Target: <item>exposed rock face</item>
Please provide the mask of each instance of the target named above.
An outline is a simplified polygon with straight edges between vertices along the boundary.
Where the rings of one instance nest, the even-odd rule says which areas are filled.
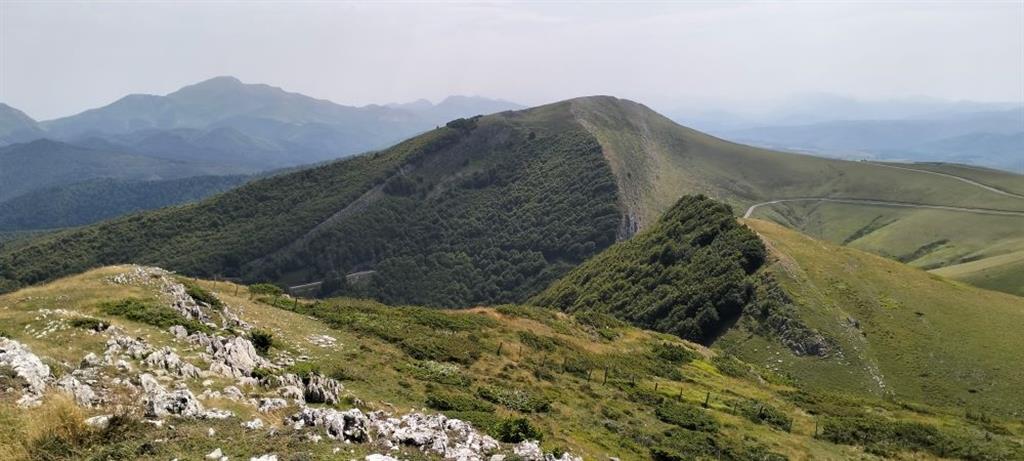
[[[178,416],[196,418],[204,416],[205,412],[202,406],[188,389],[179,389],[169,393],[151,374],[141,374],[140,379],[143,391],[143,405],[145,416],[160,418],[168,416]]]
[[[166,370],[171,373],[184,378],[191,378],[193,379],[201,377],[201,370],[197,367],[183,360],[169,347],[165,347],[152,353],[145,358],[143,362],[150,367]]]
[[[106,342],[106,351],[104,352],[105,360],[108,364],[113,364],[116,356],[123,355],[138,360],[142,359],[152,352],[152,348],[140,339],[133,338],[120,334],[116,334]]]
[[[185,327],[181,325],[174,325],[169,328],[169,332],[176,338],[180,339],[188,336],[188,333]]]
[[[97,416],[91,417],[84,420],[85,424],[91,427],[99,429],[104,429],[109,426],[110,420],[114,415],[99,415]]]
[[[99,357],[94,353],[91,352],[84,356],[80,363],[80,368],[90,368],[99,366],[102,363]]]
[[[228,339],[218,336],[210,336],[198,331],[189,337],[190,342],[205,348],[212,357],[210,371],[215,373],[234,378],[248,378],[255,368],[269,368],[274,367],[271,363],[257,353],[253,345],[249,340],[239,336]]]
[[[79,405],[90,407],[100,403],[102,399],[98,396],[91,386],[81,382],[75,377],[69,374],[64,376],[56,382],[56,386],[63,391],[72,396]]]
[[[364,461],[398,461],[397,459],[386,455],[380,454],[373,454],[367,455],[364,459]]]
[[[23,397],[17,401],[19,405],[25,407],[38,405],[47,385],[47,382],[51,379],[49,367],[45,364],[23,344],[7,338],[0,338],[0,365],[11,368],[16,375],[26,381],[26,388]]]
[[[514,454],[518,456],[525,461],[544,461],[544,455],[542,450],[541,450],[537,441],[524,441],[514,446],[513,449]]]
[[[262,398],[258,400],[257,411],[264,413],[278,410],[287,406],[288,405],[287,401],[281,398]]]
[[[305,407],[290,418],[295,423],[296,427],[304,426],[322,428],[330,438],[353,442],[360,442],[368,439],[367,425],[368,419],[359,409],[351,409],[343,412],[332,409],[317,409]]]
[[[344,389],[343,385],[335,379],[324,376],[318,373],[312,373],[305,384],[304,398],[307,402],[314,403],[321,403],[334,404],[338,403],[339,395]]]
[[[449,418],[441,414],[409,413],[398,418],[390,417],[381,412],[370,413],[370,426],[380,438],[391,443],[414,446],[425,452],[431,452],[447,459],[468,460],[484,460],[488,454],[497,450],[500,445],[496,440],[475,430],[471,425],[461,420]]]

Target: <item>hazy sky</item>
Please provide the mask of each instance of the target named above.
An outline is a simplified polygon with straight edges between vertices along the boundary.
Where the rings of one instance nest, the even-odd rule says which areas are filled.
[[[234,75],[247,82],[266,83],[340,103],[357,105],[469,94],[503,98],[529,105],[588,94],[612,94],[653,104],[756,104],[806,92],[824,92],[874,99],[920,96],[987,101],[1024,101],[1024,1],[994,3],[962,2],[884,4],[879,2],[593,3],[392,3],[280,2],[251,4],[236,2],[0,2],[0,99],[40,120],[66,115],[109,103],[128,93],[164,93],[216,75]]]

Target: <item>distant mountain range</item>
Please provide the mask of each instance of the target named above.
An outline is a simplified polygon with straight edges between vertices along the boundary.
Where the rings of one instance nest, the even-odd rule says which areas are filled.
[[[952,102],[927,99],[916,99],[885,101],[863,101],[831,95],[815,95],[794,99],[778,107],[747,115],[725,112],[676,111],[671,113],[675,120],[730,140],[765,147],[850,159],[963,163],[1021,172],[1024,167],[1024,105],[1017,103]]]
[[[131,94],[108,105],[63,118],[38,122],[15,108],[0,103],[0,202],[43,189],[49,194],[68,195],[55,189],[87,182],[84,188],[96,192],[97,178],[121,181],[114,190],[139,191],[139,181],[164,181],[196,176],[252,174],[259,172],[325,161],[382,148],[460,117],[504,111],[522,107],[510,102],[479,97],[452,96],[436,104],[422,99],[411,103],[357,107],[346,106],[261,84],[246,84],[233,77],[218,77],[185,87],[166,96]],[[137,200],[126,210],[145,203],[170,204],[196,198],[197,191],[217,191],[223,183],[215,180],[216,187],[191,188],[176,200],[162,190],[159,201]],[[75,216],[111,216],[104,210],[83,210]],[[0,228],[13,227],[0,216]]]

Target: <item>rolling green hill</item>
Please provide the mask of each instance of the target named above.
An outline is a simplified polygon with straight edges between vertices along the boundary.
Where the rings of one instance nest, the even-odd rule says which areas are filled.
[[[799,318],[837,344],[842,353],[823,359],[795,356],[772,342],[737,331],[727,333],[717,345],[751,362],[771,367],[817,387],[846,389],[946,405],[985,409],[1019,415],[1024,414],[1024,404],[1014,395],[1024,381],[1024,369],[1016,358],[1024,344],[1016,331],[1024,321],[1024,299],[962,284],[875,255],[822,242],[779,225],[757,219],[745,222],[764,239],[773,256],[767,269],[791,297]]]
[[[186,273],[309,286],[312,293],[366,296],[397,303],[457,306],[525,300],[587,257],[651,224],[683,194],[699,193],[730,203],[739,215],[751,205],[780,198],[832,197],[1006,210],[1024,213],[1024,200],[995,193],[952,178],[872,164],[781,153],[730,143],[680,126],[637,103],[600,96],[565,101],[522,111],[459,120],[379,152],[257,182],[198,204],[152,212],[41,238],[26,245],[0,251],[0,277],[7,286],[34,283],[87,268],[126,261],[159,264]],[[949,238],[951,246],[985,241],[980,229],[967,229]],[[920,234],[949,225],[942,216],[917,223]],[[1015,249],[993,242],[983,250],[994,256]],[[961,261],[953,251],[948,258],[936,259],[937,267]],[[849,224],[854,230],[865,226],[875,217],[864,214],[863,221]],[[775,210],[765,205],[758,212]]]
[[[879,397],[893,397],[940,405],[1024,415],[1014,391],[1024,384],[1024,365],[1016,359],[1024,340],[1013,332],[1024,322],[1024,299],[953,282],[878,256],[821,242],[773,223],[757,220],[746,221],[764,241],[763,245],[746,226],[736,223],[727,207],[703,197],[683,197],[657,223],[628,241],[619,243],[579,266],[529,302],[574,313],[595,312],[612,315],[642,327],[674,334],[714,346],[746,360],[791,376],[804,385]]]

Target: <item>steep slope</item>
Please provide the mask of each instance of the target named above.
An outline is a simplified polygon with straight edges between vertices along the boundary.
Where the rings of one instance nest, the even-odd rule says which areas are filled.
[[[202,459],[216,450],[235,460],[274,454],[280,459],[361,459],[380,452],[399,460],[488,459],[494,454],[527,461],[595,459],[649,460],[712,459],[739,461],[849,459],[1019,459],[1024,428],[1019,422],[989,414],[966,419],[961,411],[918,404],[820,394],[796,388],[777,375],[680,339],[632,328],[601,315],[567,315],[521,305],[456,311],[389,306],[347,298],[317,302],[270,294],[265,287],[185,279],[155,268],[121,266],[102,268],[0,297],[0,458],[7,460],[136,459],[141,460]],[[40,405],[20,409],[18,401]]]
[[[1024,197],[996,192],[958,178],[892,167],[892,165],[837,160],[794,154],[786,154],[727,142],[680,126],[638,104],[609,98],[585,98],[573,101],[573,111],[601,143],[619,185],[622,198],[634,223],[629,230],[646,227],[685,193],[701,193],[726,202],[741,213],[753,205],[781,199],[837,198],[887,202],[896,205],[920,204],[990,210],[1009,210],[1015,213],[994,216],[951,210],[941,211],[865,203],[825,203],[816,200],[760,206],[754,212],[755,217],[769,219],[836,243],[843,243],[928,268],[948,266],[981,257],[997,256],[1022,250]],[[995,187],[1009,191],[1024,189],[1024,176],[998,173],[973,174],[983,182],[992,180]],[[979,219],[993,222],[993,226],[972,226],[964,224]]]
[[[326,280],[320,292],[362,294],[392,301],[454,306],[522,299],[551,282],[571,266],[612,243],[620,220],[613,177],[603,164],[600,147],[563,110],[553,107],[513,116],[461,120],[382,152],[255,182],[202,203],[140,215],[40,239],[7,251],[0,269],[8,279],[32,283],[60,273],[118,261],[154,262],[192,273],[216,274],[296,284]],[[375,270],[371,283],[353,287],[343,282],[345,273]],[[56,246],[62,248],[59,257],[49,253]]]
[[[747,227],[736,223],[727,207],[703,197],[683,197],[656,225],[592,258],[529,302],[570,312],[601,312],[650,328],[710,344],[750,361],[795,378],[798,382],[811,387],[898,398],[1017,415],[1024,414],[1024,407],[1018,403],[1014,392],[1024,381],[1024,365],[1015,358],[1024,341],[1012,331],[1024,322],[1024,299],[947,281],[896,262],[851,249],[832,246],[766,221],[746,220],[763,239],[770,253]]]
[[[5,200],[38,189],[73,183],[96,178],[113,178],[127,180],[148,180],[177,178],[207,174],[231,173],[229,168],[207,164],[188,164],[117,151],[90,149],[45,139],[0,148],[0,202]]]
[[[728,202],[740,213],[752,204],[784,197],[844,197],[1024,211],[1024,201],[951,178],[885,166],[780,153],[729,143],[679,126],[641,105],[609,97],[587,97],[519,111],[456,121],[384,151],[254,183],[198,205],[156,212],[45,238],[0,253],[0,277],[19,283],[33,283],[93,266],[129,261],[158,264],[194,274],[221,275],[307,287],[309,293],[368,296],[395,302],[464,307],[479,303],[521,301],[596,252],[650,224],[684,194],[698,192]],[[976,237],[973,229],[949,240],[956,244]],[[945,223],[934,221],[927,224],[941,228]]]
[[[1024,406],[1016,394],[1024,380],[1024,371],[1017,357],[1024,343],[1015,330],[1024,323],[1024,299],[953,282],[884,258],[818,241],[773,223],[751,219],[745,222],[761,236],[772,251],[772,263],[769,269],[791,297],[801,319],[837,344],[842,353],[826,359],[798,357],[769,341],[737,331],[726,334],[718,346],[752,362],[768,365],[811,385],[858,391],[947,405],[1024,415]]]
[[[776,296],[777,286],[772,278],[755,274],[765,262],[766,250],[755,234],[737,223],[729,206],[703,196],[688,196],[682,198],[654,225],[627,241],[619,243],[582,264],[543,292],[532,298],[529,302],[570,312],[599,312],[621,318],[643,327],[673,334],[710,345],[721,333],[736,325],[742,314],[745,326],[764,334],[777,336],[799,354],[826,355],[829,347],[822,338],[802,324],[793,314],[785,299]]]
[[[0,231],[25,231],[80,226],[138,211],[154,209],[198,200],[227,190],[251,180],[251,176],[199,176],[177,179],[149,181],[130,181],[106,178],[94,179],[67,185],[37,190],[0,202]]]
[[[26,142],[43,137],[43,131],[39,126],[37,122],[23,112],[6,104],[0,103],[0,146],[17,143]]]

